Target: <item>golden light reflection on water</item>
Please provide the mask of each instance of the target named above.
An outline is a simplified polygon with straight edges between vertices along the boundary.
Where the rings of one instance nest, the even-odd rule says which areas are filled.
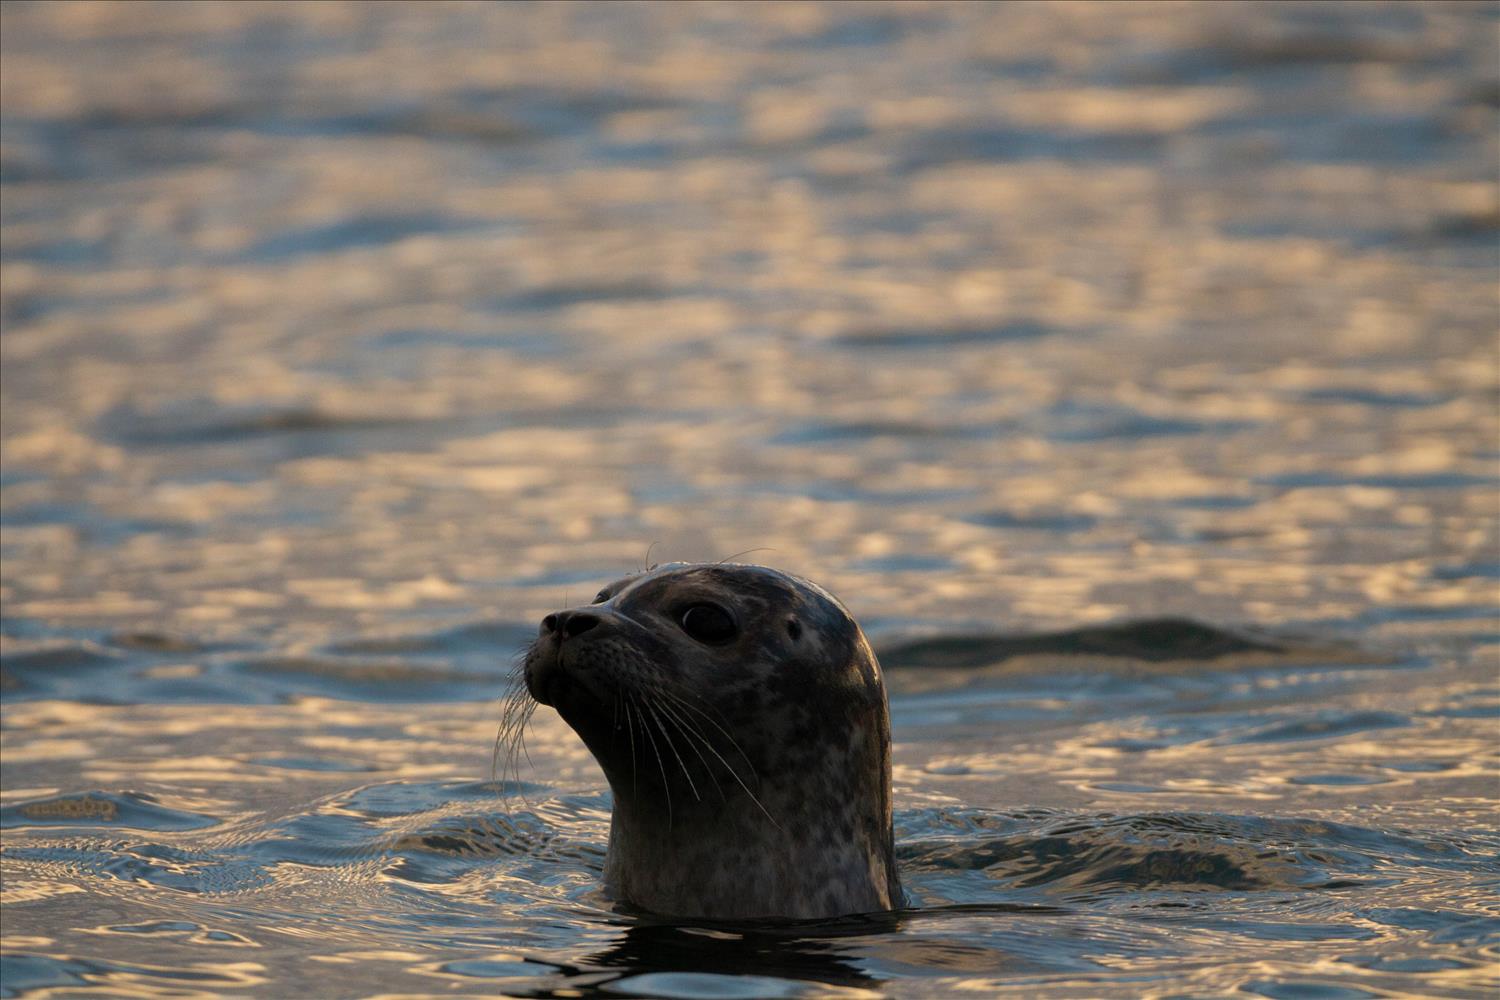
[[[532,808],[485,784],[504,667],[539,617],[650,561],[748,555],[818,580],[843,597],[883,649],[909,636],[1004,636],[1155,616],[1307,634],[1278,652],[1204,660],[1037,654],[955,669],[893,669],[898,805],[1095,812],[1320,817],[1338,855],[1337,822],[1436,829],[1437,840],[1493,826],[1497,409],[1492,25],[1485,6],[1204,4],[140,5],[74,3],[0,7],[4,254],[0,254],[4,804],[94,823],[61,861],[43,833],[6,831],[6,901],[48,932],[4,939],[80,989],[278,992],[283,971],[202,963],[203,950],[266,936],[290,968],[334,964],[365,992],[396,986],[591,988],[576,943],[521,953],[490,937],[455,957],[401,915],[436,906],[461,934],[565,926],[622,966],[647,952],[594,912],[602,775],[568,728],[544,709],[530,731]],[[1473,986],[1479,945],[1441,945],[1329,891],[1291,914],[1234,903],[1280,931],[1183,921],[1164,931],[1144,895],[1127,923],[1094,900],[1060,926],[919,915],[849,963],[783,943],[818,989],[861,995],[897,982],[949,993],[1134,988],[1193,993],[1359,983],[1378,993]],[[1390,910],[1460,911],[1471,892],[1420,863],[1399,871]],[[268,898],[276,916],[240,936],[184,898]],[[641,993],[724,987],[726,977],[657,968],[612,984]],[[150,942],[178,964],[79,966],[103,941]],[[480,819],[525,814],[563,846],[545,853]],[[521,860],[456,873],[444,837]],[[1409,975],[1379,965],[1390,939],[1420,965]],[[106,925],[69,907],[102,902],[128,916]],[[1317,938],[1340,959],[1308,961],[1300,918]]]

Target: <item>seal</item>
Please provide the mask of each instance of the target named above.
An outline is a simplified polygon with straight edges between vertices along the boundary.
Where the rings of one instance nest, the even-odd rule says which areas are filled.
[[[520,673],[531,700],[555,708],[597,759],[612,789],[613,811],[605,868],[605,888],[618,899],[661,915],[716,919],[782,918],[807,919],[890,910],[903,902],[893,848],[889,710],[879,663],[857,623],[835,597],[808,581],[760,565],[679,563],[660,566],[610,584],[591,603],[545,616]],[[514,712],[511,700],[501,734],[516,739],[534,704]]]

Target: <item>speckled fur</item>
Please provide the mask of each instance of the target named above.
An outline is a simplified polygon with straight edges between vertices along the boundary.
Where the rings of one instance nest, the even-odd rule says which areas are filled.
[[[605,881],[612,893],[645,909],[668,915],[713,918],[812,918],[886,910],[901,904],[901,892],[893,855],[889,714],[879,665],[861,630],[839,602],[816,585],[762,566],[671,564],[619,581],[601,592],[599,602],[570,612],[598,617],[597,624],[571,637],[544,626],[524,665],[528,688],[539,701],[553,705],[583,739],[605,772],[615,796]],[[736,636],[724,645],[704,645],[679,626],[683,610],[706,600],[729,610],[739,624]]]

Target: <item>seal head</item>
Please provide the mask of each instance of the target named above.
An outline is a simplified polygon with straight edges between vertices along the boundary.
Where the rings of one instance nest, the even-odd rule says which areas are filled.
[[[524,662],[524,680],[531,697],[555,708],[594,754],[611,786],[614,801],[605,884],[615,896],[655,913],[699,918],[816,918],[886,910],[901,904],[901,891],[893,854],[889,713],[880,667],[859,626],[836,599],[813,583],[764,567],[728,564],[670,564],[612,583],[589,604],[547,615]]]

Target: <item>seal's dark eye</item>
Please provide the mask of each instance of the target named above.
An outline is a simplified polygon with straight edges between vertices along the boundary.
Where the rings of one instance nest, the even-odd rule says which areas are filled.
[[[688,635],[698,641],[707,644],[720,644],[731,640],[737,631],[733,618],[724,609],[711,604],[697,604],[686,609],[681,616],[681,626]]]

